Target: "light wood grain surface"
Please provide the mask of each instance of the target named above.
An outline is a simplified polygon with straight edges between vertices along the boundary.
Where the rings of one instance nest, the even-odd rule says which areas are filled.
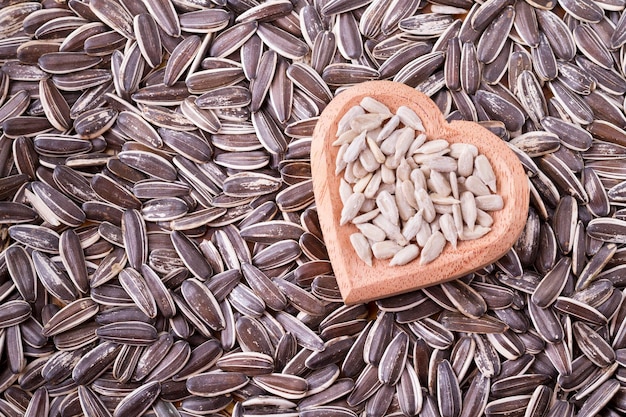
[[[528,179],[517,157],[501,139],[476,123],[462,121],[446,122],[436,105],[425,95],[406,85],[389,81],[373,81],[359,84],[342,92],[331,101],[321,115],[314,132],[311,151],[313,183],[318,214],[328,252],[344,301],[349,304],[374,300],[428,286],[463,276],[495,261],[510,249],[519,236],[526,222],[529,202]],[[419,266],[419,259],[404,266],[389,267],[389,260],[374,260],[373,266],[369,267],[356,255],[349,241],[349,235],[358,231],[353,224],[340,226],[339,222],[342,205],[338,192],[340,177],[334,174],[336,156],[339,148],[330,144],[336,139],[337,123],[345,112],[358,103],[366,96],[372,97],[387,105],[393,113],[400,105],[410,106],[421,118],[429,140],[442,138],[452,143],[461,142],[475,145],[491,162],[498,181],[498,192],[504,199],[504,209],[491,213],[494,220],[491,232],[482,238],[472,241],[461,241],[455,250],[448,243],[439,258],[427,265]]]

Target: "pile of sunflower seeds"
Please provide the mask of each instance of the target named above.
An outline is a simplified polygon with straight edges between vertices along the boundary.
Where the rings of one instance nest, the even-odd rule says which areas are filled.
[[[624,114],[626,19],[624,0],[485,0],[327,0],[323,1],[189,0],[44,0],[40,2],[0,0],[0,347],[0,414],[8,416],[302,416],[548,416],[612,417],[626,414],[626,118]],[[523,163],[529,177],[532,204],[524,232],[513,248],[497,262],[458,280],[365,305],[343,305],[318,224],[310,177],[310,143],[317,116],[333,96],[349,85],[372,79],[389,79],[408,84],[431,96],[449,120],[476,120],[507,141]]]
[[[448,241],[455,250],[458,240],[474,240],[486,235],[494,221],[488,212],[503,209],[503,198],[497,192],[496,177],[490,162],[474,145],[463,143],[450,144],[446,139],[428,138],[419,116],[407,106],[400,106],[394,115],[387,106],[370,97],[364,97],[359,105],[350,108],[339,121],[334,146],[339,146],[335,174],[344,174],[340,181],[339,192],[343,207],[341,212],[340,225],[352,222],[360,231],[349,236],[356,253],[368,266],[372,266],[372,256],[378,259],[390,259],[389,266],[404,265],[420,257],[420,266],[430,263],[439,256]]]

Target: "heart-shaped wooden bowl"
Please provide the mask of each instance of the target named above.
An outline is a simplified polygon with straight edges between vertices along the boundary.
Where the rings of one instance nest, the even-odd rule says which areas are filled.
[[[349,304],[375,300],[458,278],[492,263],[506,253],[518,238],[525,225],[529,202],[528,180],[520,162],[504,141],[476,123],[463,121],[447,123],[435,103],[422,93],[406,85],[389,81],[373,81],[359,84],[349,88],[337,95],[323,111],[314,131],[311,150],[311,159],[314,191],[320,224],[331,263],[344,301]],[[338,147],[331,145],[336,138],[337,124],[345,112],[359,103],[366,96],[372,97],[388,106],[393,113],[402,105],[411,107],[422,120],[429,140],[442,138],[451,143],[461,142],[475,145],[490,161],[497,178],[497,192],[503,197],[504,209],[490,213],[494,221],[491,231],[482,238],[471,241],[460,241],[455,250],[448,243],[441,255],[431,263],[421,266],[418,259],[403,266],[389,266],[389,260],[374,260],[372,267],[367,266],[356,254],[348,237],[359,230],[352,224],[339,226],[342,205],[339,194],[340,176],[334,175],[335,163]]]

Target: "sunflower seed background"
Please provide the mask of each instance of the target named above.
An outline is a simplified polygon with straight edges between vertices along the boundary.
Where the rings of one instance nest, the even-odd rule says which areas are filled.
[[[422,0],[94,0],[40,1],[0,0],[0,414],[8,416],[272,415],[283,416],[617,416],[626,413],[626,125],[626,17],[624,1]],[[316,118],[333,96],[349,85],[371,79],[391,79],[420,89],[435,101],[448,120],[476,120],[508,142],[528,171],[532,205],[525,230],[512,250],[494,264],[454,282],[363,305],[344,306],[325,249],[313,200],[309,149]]]

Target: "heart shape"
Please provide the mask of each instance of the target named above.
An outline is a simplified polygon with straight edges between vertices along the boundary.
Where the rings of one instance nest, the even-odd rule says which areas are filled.
[[[372,81],[359,84],[344,90],[333,99],[323,111],[315,128],[311,148],[311,158],[314,192],[319,220],[327,250],[344,301],[348,304],[370,301],[402,293],[458,278],[494,262],[510,250],[522,231],[526,222],[529,203],[528,179],[519,160],[504,141],[477,123],[464,121],[447,122],[434,102],[426,95],[406,85],[390,81]],[[343,114],[368,96],[386,104],[393,113],[402,105],[412,108],[421,119],[429,139],[445,139],[450,143],[461,142],[475,145],[481,153],[489,159],[497,178],[497,192],[503,197],[504,209],[492,212],[493,224],[490,232],[481,238],[471,241],[461,241],[455,250],[448,244],[440,256],[431,263],[420,266],[418,259],[403,266],[389,266],[389,260],[374,260],[372,267],[368,267],[356,254],[349,240],[350,235],[359,231],[353,224],[339,225],[342,204],[339,194],[340,176],[335,175],[335,161],[339,148],[331,143],[336,139],[337,125]]]

